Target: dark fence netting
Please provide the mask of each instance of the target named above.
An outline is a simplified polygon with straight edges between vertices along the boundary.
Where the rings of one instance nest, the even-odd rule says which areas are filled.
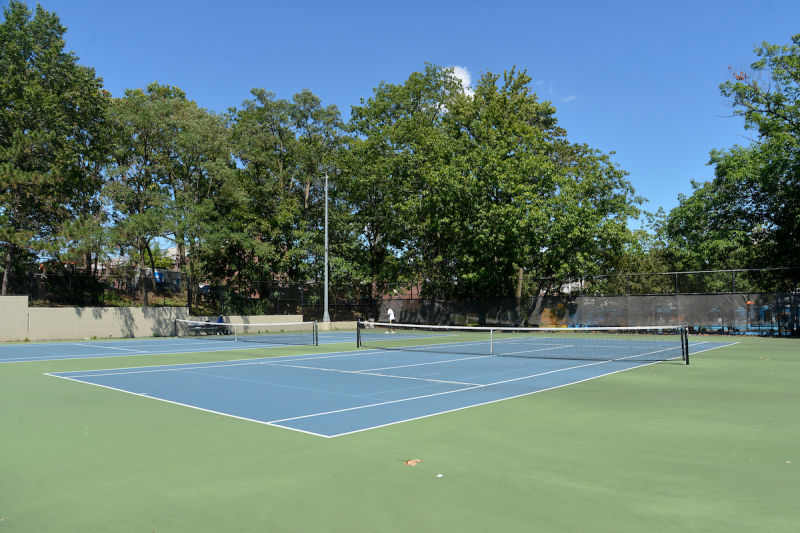
[[[165,270],[153,272],[148,271],[145,276],[133,275],[110,275],[88,274],[81,272],[39,272],[12,276],[7,290],[10,295],[28,295],[29,304],[36,307],[51,306],[75,306],[79,307],[100,306],[142,306],[145,297],[149,305],[162,306],[187,306],[187,285],[185,277],[181,273]]]
[[[800,292],[798,288],[799,269],[766,269],[756,270],[617,275],[550,284],[550,289],[536,297],[462,301],[418,297],[426,293],[416,286],[399,285],[379,288],[372,284],[356,282],[348,285],[331,285],[328,294],[328,311],[332,321],[377,320],[386,319],[386,308],[392,306],[398,321],[406,323],[455,325],[558,326],[616,326],[687,325],[697,332],[787,334],[800,334]],[[120,269],[107,273],[88,274],[79,271],[39,269],[35,272],[10,277],[7,293],[28,295],[31,306],[142,306],[188,306],[192,313],[200,315],[224,315],[257,314],[301,315],[307,320],[322,320],[324,315],[324,288],[321,282],[291,283],[276,281],[197,281],[178,271],[163,269],[147,269],[143,274]],[[703,294],[686,291],[708,290]]]
[[[82,272],[56,271],[17,274],[11,277],[7,290],[9,295],[27,295],[31,306],[37,307],[64,306],[88,307],[95,306],[111,307],[142,306],[146,300],[149,306],[189,307],[194,314],[203,315],[225,314],[229,315],[252,314],[301,315],[307,320],[322,320],[324,313],[324,289],[322,283],[284,283],[273,281],[259,281],[214,283],[210,282],[191,282],[188,276],[180,272],[166,269],[147,270],[144,274],[89,274]],[[329,317],[335,321],[350,321],[364,319],[375,314],[382,299],[373,296],[372,286],[368,284],[332,285],[329,291]]]
[[[544,279],[538,280],[541,286],[555,288],[563,292],[564,288],[580,295],[655,295],[688,294],[791,292],[796,290],[800,281],[800,268],[768,268],[758,269],[648,273],[627,273],[608,275],[587,276],[568,280],[560,280]]]
[[[225,285],[211,286],[204,293],[207,300],[222,314],[255,314],[302,315],[305,320],[322,320],[324,315],[324,286],[320,283],[294,283],[284,284],[276,282],[248,282],[246,283],[230,283]],[[328,302],[329,317],[333,321],[349,321],[365,319],[375,313],[380,303],[380,298],[371,297],[372,290],[369,284],[354,284],[352,285],[333,285],[329,287]]]
[[[651,295],[633,296],[589,296],[555,295],[524,299],[502,299],[480,302],[462,302],[397,298],[384,299],[375,319],[386,320],[386,310],[391,306],[399,322],[413,324],[588,327],[595,326],[670,326],[687,325],[696,333],[713,333],[800,334],[800,295],[793,293],[731,293],[725,294]]]

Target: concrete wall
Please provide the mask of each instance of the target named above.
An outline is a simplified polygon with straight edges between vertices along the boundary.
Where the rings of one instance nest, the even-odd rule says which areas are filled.
[[[146,308],[136,307],[49,308],[32,307],[28,309],[29,321],[28,339],[32,341],[47,340],[168,336],[174,335],[174,322],[176,318],[188,318],[187,308],[153,307]]]
[[[0,341],[20,341],[27,339],[28,321],[28,296],[0,296]]]
[[[174,319],[216,320],[216,316],[189,317],[187,308],[175,307],[120,307],[58,308],[28,307],[28,296],[0,296],[0,342],[19,341],[67,340],[167,336],[174,335]],[[225,321],[231,323],[247,323],[251,324],[301,322],[304,317],[295,315],[266,315],[226,316]],[[355,322],[319,323],[320,332],[338,329],[355,329]]]

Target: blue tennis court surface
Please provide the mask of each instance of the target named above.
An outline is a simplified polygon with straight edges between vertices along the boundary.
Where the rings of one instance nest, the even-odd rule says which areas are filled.
[[[55,342],[0,344],[0,363],[27,362],[52,360],[168,354],[256,349],[268,349],[272,347],[284,347],[288,344],[269,344],[233,341],[230,337],[200,336],[185,338],[176,338],[172,337],[122,340],[91,340],[71,342]],[[320,332],[319,339],[320,344],[330,344],[354,342],[355,334],[350,331]]]
[[[650,364],[636,361],[586,361],[459,354],[410,352],[361,349],[356,351],[207,363],[56,373],[50,375],[256,422],[326,437],[333,437],[539,392]],[[720,342],[693,342],[691,348],[693,353],[732,344]],[[675,363],[676,372],[683,368]]]

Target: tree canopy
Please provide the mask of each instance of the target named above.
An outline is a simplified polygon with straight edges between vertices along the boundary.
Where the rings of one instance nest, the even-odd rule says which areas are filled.
[[[219,114],[202,108],[178,87],[153,83],[113,99],[90,67],[80,65],[74,52],[65,51],[64,28],[55,14],[11,0],[0,24],[0,251],[4,295],[11,289],[11,275],[47,261],[70,262],[89,272],[113,255],[129,255],[146,304],[149,272],[159,267],[154,251],[170,243],[178,249],[178,264],[193,283],[246,283],[245,297],[266,293],[270,282],[313,282],[323,278],[324,179],[330,177],[331,278],[336,282],[362,284],[375,296],[397,282],[418,288],[429,297],[478,299],[532,295],[546,288],[539,280],[612,273],[628,269],[704,269],[800,265],[800,151],[800,34],[787,46],[763,44],[748,72],[737,72],[720,88],[755,137],[751,144],[712,151],[715,179],[697,184],[672,212],[653,215],[652,231],[629,229],[628,221],[641,215],[642,201],[610,154],[571,140],[551,102],[539,98],[531,74],[515,66],[501,73],[485,72],[468,92],[450,69],[428,63],[400,84],[381,82],[343,120],[340,111],[305,88],[287,99],[258,87],[238,106]]]
[[[38,6],[34,14],[23,2],[13,1],[4,10],[4,20],[0,26],[0,167],[0,247],[4,274],[1,293],[6,294],[9,288],[9,275],[21,255],[26,258],[41,252],[52,252],[56,237],[74,232],[76,219],[91,219],[100,209],[94,200],[100,186],[99,170],[105,148],[101,144],[104,115],[109,99],[93,69],[78,64],[74,53],[64,51],[64,29],[56,15]],[[68,221],[72,223],[69,228],[63,227]]]
[[[791,45],[778,45],[766,43],[754,50],[758,59],[751,64],[748,71],[731,72],[733,78],[720,86],[722,94],[730,99],[735,115],[743,117],[746,130],[754,134],[751,144],[712,151],[710,163],[716,167],[713,181],[694,184],[695,190],[691,196],[682,196],[678,207],[670,213],[666,227],[670,251],[677,265],[688,269],[729,268],[792,267],[800,265],[800,34],[793,36]]]

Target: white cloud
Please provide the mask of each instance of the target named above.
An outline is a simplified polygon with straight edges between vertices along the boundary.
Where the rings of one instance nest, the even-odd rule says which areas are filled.
[[[474,91],[471,86],[472,82],[471,78],[472,78],[471,74],[466,67],[458,66],[452,66],[453,74],[460,80],[465,92],[469,96],[474,96]]]
[[[560,102],[565,103],[574,101],[577,97],[577,95],[569,95],[569,96],[561,98]]]

